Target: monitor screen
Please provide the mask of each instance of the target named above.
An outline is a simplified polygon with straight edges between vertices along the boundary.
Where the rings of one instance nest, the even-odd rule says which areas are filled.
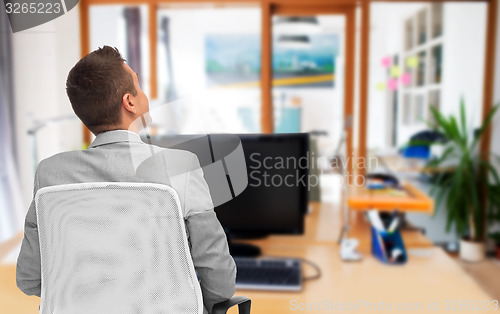
[[[308,154],[309,138],[308,134],[239,134],[243,149],[246,163],[248,179],[248,185],[244,191],[233,199],[215,208],[218,217],[223,227],[231,233],[267,234],[271,233],[288,234],[303,234],[304,216],[307,210],[308,180]],[[212,142],[218,139],[212,136]]]
[[[197,155],[210,191],[219,221],[231,237],[262,235],[275,233],[282,234],[302,234],[304,227],[304,216],[307,211],[308,199],[308,163],[309,135],[305,133],[295,133],[291,134],[243,134],[173,135],[152,137],[152,144],[162,147],[187,150]]]

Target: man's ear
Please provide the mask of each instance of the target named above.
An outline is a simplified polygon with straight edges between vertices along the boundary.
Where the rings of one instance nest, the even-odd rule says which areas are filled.
[[[135,113],[134,114],[137,112],[137,108],[134,103],[134,101],[129,93],[125,93],[122,99],[122,105],[124,109],[131,113]]]

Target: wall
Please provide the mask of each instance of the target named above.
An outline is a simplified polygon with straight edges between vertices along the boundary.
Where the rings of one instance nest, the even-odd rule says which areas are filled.
[[[16,130],[18,163],[20,171],[20,178],[25,211],[27,210],[32,198],[34,170],[34,163],[32,143],[27,131],[39,121],[63,116],[74,115],[65,92],[65,82],[68,71],[80,57],[80,44],[78,8],[75,8],[64,15],[52,21],[31,29],[13,34],[14,73],[16,108]],[[74,119],[73,121],[50,125],[40,130],[37,136],[38,152],[38,161],[61,151],[81,148],[81,124]],[[23,228],[25,212],[19,213],[18,229]]]
[[[441,109],[442,113],[457,115],[459,111],[460,98],[464,96],[469,122],[476,127],[480,124],[482,114],[481,110],[482,106],[485,46],[486,26],[486,3],[445,3],[444,8],[444,30],[443,83]]]

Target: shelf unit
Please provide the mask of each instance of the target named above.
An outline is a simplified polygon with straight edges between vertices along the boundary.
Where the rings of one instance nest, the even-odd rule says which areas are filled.
[[[409,73],[411,77],[411,82],[407,85],[403,85],[399,94],[401,107],[399,121],[399,125],[405,127],[414,127],[416,128],[424,126],[431,117],[430,110],[431,105],[439,110],[440,106],[442,81],[443,34],[443,3],[430,3],[405,20],[404,25],[403,39],[404,47],[400,57],[403,73]],[[418,67],[411,67],[407,64],[407,60],[415,56],[418,60]]]

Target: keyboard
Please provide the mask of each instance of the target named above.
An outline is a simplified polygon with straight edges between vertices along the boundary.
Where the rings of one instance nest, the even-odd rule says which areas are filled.
[[[302,288],[302,272],[300,260],[289,258],[257,258],[233,257],[237,268],[236,285],[236,289],[263,290],[294,291],[300,291]]]

